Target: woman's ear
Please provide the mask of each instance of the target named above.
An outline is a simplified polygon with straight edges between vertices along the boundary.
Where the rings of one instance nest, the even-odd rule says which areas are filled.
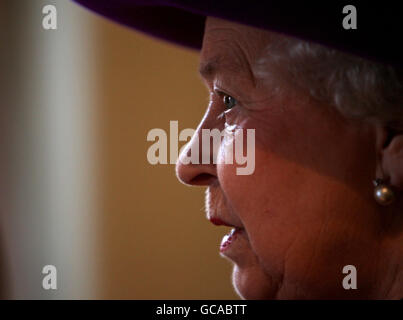
[[[392,186],[403,189],[403,131],[400,131],[383,127],[381,132],[379,131],[377,147],[379,152],[380,158],[379,164],[383,173],[385,177]]]

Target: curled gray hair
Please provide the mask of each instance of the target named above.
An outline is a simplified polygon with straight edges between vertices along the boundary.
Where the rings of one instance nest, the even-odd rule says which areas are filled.
[[[276,77],[280,76],[289,83],[290,81],[298,87],[309,92],[310,96],[335,107],[346,117],[364,119],[372,119],[395,128],[403,129],[403,72],[393,67],[368,60],[319,45],[293,38],[273,33],[273,40],[262,57],[257,64],[258,75],[263,76],[262,72],[267,74],[267,63],[276,70]],[[265,64],[265,68],[260,67]]]

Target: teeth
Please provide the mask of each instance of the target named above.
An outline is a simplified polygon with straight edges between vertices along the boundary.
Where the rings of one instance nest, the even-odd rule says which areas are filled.
[[[234,234],[236,230],[236,228],[233,228],[228,234],[224,235],[224,236],[223,240],[226,241],[230,240]]]

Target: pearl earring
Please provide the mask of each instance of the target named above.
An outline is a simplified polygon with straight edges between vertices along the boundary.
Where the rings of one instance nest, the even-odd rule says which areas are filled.
[[[395,195],[391,187],[387,184],[381,179],[377,179],[373,181],[375,187],[374,192],[374,197],[378,204],[385,206],[390,205],[395,199]]]

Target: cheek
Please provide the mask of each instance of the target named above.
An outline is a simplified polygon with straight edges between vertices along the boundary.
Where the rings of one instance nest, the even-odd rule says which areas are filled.
[[[280,130],[272,126],[270,131],[258,128],[261,124],[248,120],[241,121],[237,118],[237,128],[243,128],[243,150],[247,150],[247,129],[255,128],[254,160],[254,172],[249,175],[237,175],[237,169],[245,166],[234,164],[220,164],[216,167],[220,184],[230,204],[243,224],[248,233],[252,248],[264,267],[269,270],[270,275],[274,277],[280,277],[286,250],[294,240],[297,216],[292,214],[294,202],[289,198],[296,194],[299,184],[295,179],[300,175],[299,168],[292,163],[278,158],[271,150],[275,149],[280,134],[274,134]],[[220,148],[221,163],[225,162],[224,158],[231,154],[235,157],[234,145],[231,146],[231,136],[227,136]]]
[[[354,238],[361,242],[361,233],[356,234],[362,224],[368,225],[367,217],[362,219],[353,211],[360,201],[348,187],[333,179],[319,174],[311,170],[282,158],[275,154],[267,151],[262,144],[257,143],[255,156],[256,160],[255,174],[242,176],[236,174],[236,165],[218,165],[218,178],[226,197],[247,231],[252,249],[259,260],[261,268],[276,284],[283,278],[286,269],[289,280],[312,292],[321,292],[340,289],[340,271],[344,265],[350,264],[361,265],[367,260],[367,255],[359,245],[355,248],[346,245],[347,239]],[[256,279],[247,273],[239,274],[239,279],[248,279],[248,283],[253,283]],[[363,212],[368,213],[369,209],[362,206]]]
[[[362,233],[362,225],[372,225],[370,211],[363,191],[369,194],[362,186],[362,181],[366,185],[371,168],[363,167],[361,159],[372,151],[347,130],[341,130],[337,134],[329,129],[300,125],[298,132],[282,121],[258,122],[251,120],[238,121],[238,126],[244,128],[256,128],[255,155],[255,172],[250,175],[236,175],[236,165],[217,165],[217,173],[220,184],[228,200],[247,231],[252,249],[258,257],[263,268],[274,279],[281,279],[287,264],[288,277],[305,287],[310,287],[316,278],[319,287],[324,279],[319,276],[326,274],[334,278],[322,286],[339,288],[340,268],[342,264],[359,264],[367,259],[362,249],[350,248],[346,251],[339,250],[346,247],[346,237],[362,241],[366,237]],[[225,154],[226,147],[222,144],[222,149]]]
[[[278,159],[272,154],[266,151],[266,147],[257,140],[255,147],[255,172],[250,175],[237,175],[237,165],[223,164],[217,167],[218,178],[223,191],[232,207],[248,233],[252,249],[258,257],[262,267],[274,280],[281,279],[285,254],[288,248],[293,241],[297,230],[297,215],[292,215],[294,202],[290,198],[296,191],[298,185],[290,182],[298,173],[298,169],[291,163]]]
[[[222,164],[217,166],[218,179],[227,199],[247,230],[252,247],[264,266],[274,275],[279,275],[283,267],[287,251],[297,240],[301,242],[301,250],[309,256],[311,244],[315,242],[319,233],[327,218],[326,210],[339,206],[340,202],[348,201],[344,196],[348,192],[343,185],[331,178],[320,174],[315,171],[272,151],[276,147],[275,143],[268,145],[269,138],[263,144],[260,139],[256,139],[255,150],[255,172],[250,175],[238,175],[236,171],[238,165]],[[226,144],[221,145],[221,154],[232,151],[225,150]]]

